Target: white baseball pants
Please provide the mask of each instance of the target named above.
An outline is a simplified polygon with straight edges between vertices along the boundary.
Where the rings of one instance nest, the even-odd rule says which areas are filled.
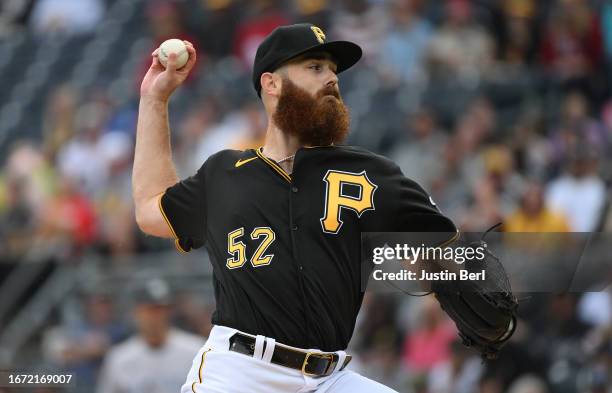
[[[257,336],[253,357],[229,350],[229,340],[238,330],[222,326],[214,326],[206,343],[198,352],[193,361],[192,367],[182,388],[181,393],[298,393],[306,392],[329,393],[396,393],[395,391],[379,383],[364,377],[348,369],[338,370],[344,362],[346,355],[344,351],[335,352],[340,356],[338,364],[332,374],[326,377],[314,378],[303,375],[301,371],[270,363],[275,343],[273,339],[262,336]],[[262,351],[266,341],[266,352]]]

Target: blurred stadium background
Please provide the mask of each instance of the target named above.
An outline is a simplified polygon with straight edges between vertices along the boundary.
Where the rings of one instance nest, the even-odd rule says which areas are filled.
[[[170,326],[206,337],[214,304],[207,253],[176,254],[172,242],[144,236],[135,228],[130,182],[139,83],[150,62],[150,52],[166,38],[178,37],[192,41],[200,52],[197,68],[170,104],[174,158],[181,178],[193,173],[209,155],[221,149],[260,147],[266,122],[250,81],[250,68],[257,44],[277,25],[307,20],[318,25],[332,38],[357,41],[366,51],[361,64],[340,76],[340,86],[353,116],[349,142],[392,157],[407,175],[420,182],[464,231],[479,231],[501,220],[508,231],[577,232],[612,231],[609,190],[612,173],[612,102],[610,94],[612,47],[612,2],[604,0],[339,0],[164,0],[3,0],[0,4],[0,328],[0,370],[42,369],[77,372],[77,392],[111,392],[99,372],[109,352],[140,329],[131,290],[133,285],[162,277],[173,290],[174,305],[169,313]],[[612,293],[608,291],[533,295],[521,303],[521,327],[498,361],[486,364],[456,343],[454,328],[432,299],[367,293],[350,350],[358,357],[351,367],[404,393],[612,393]],[[189,368],[177,366],[175,371],[182,380]]]

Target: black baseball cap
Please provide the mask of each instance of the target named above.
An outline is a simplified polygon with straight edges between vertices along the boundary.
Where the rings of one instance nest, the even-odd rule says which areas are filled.
[[[362,57],[362,50],[357,44],[347,41],[326,41],[326,34],[318,27],[309,23],[302,23],[293,25],[279,26],[273,30],[258,47],[253,68],[253,85],[259,97],[261,97],[260,76],[266,72],[273,72],[285,62],[308,52],[325,52],[330,54],[337,63],[337,74],[354,65]]]

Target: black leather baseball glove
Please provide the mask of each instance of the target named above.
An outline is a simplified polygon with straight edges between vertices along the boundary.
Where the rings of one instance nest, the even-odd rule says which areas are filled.
[[[485,247],[485,257],[482,261],[474,260],[466,263],[465,269],[475,272],[486,271],[485,280],[470,281],[464,280],[432,281],[432,289],[441,306],[456,324],[461,338],[464,344],[479,351],[484,359],[494,359],[502,347],[513,334],[516,327],[516,314],[518,306],[517,300],[512,293],[508,277],[502,265],[497,257],[489,251],[483,236],[480,242],[472,243],[471,247]]]

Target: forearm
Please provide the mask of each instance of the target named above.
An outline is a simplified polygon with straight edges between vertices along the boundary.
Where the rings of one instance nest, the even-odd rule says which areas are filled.
[[[178,179],[172,160],[168,114],[168,106],[166,101],[143,97],[140,101],[136,137],[136,141],[132,180],[133,196],[138,217],[138,208],[178,182]]]

